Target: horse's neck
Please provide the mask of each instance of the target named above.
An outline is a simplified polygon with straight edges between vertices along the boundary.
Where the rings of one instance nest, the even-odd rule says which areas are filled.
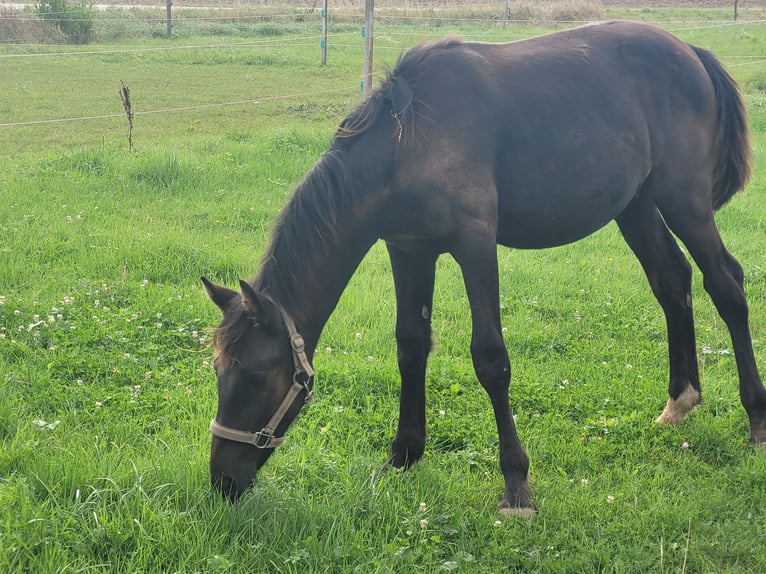
[[[318,258],[302,277],[295,276],[295,282],[300,282],[303,292],[297,301],[292,301],[283,305],[294,318],[300,328],[312,355],[322,331],[335,308],[343,292],[365,255],[374,243],[377,237],[363,229],[359,229],[356,234],[351,235],[332,245]]]
[[[338,217],[340,222],[331,233],[319,234],[311,240],[298,243],[294,241],[280,241],[280,246],[267,256],[256,282],[266,286],[271,297],[280,304],[291,317],[304,338],[310,357],[313,353],[323,328],[336,306],[345,288],[364,257],[379,236],[375,224],[374,209],[370,205],[347,208],[347,212]],[[289,255],[283,251],[289,249],[302,250],[302,264],[293,266],[288,270],[280,266],[280,261],[285,261]],[[281,226],[281,233],[285,233],[286,226]]]

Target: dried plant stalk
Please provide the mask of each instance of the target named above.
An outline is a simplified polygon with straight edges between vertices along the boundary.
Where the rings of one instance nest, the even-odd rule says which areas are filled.
[[[128,139],[129,143],[129,151],[132,151],[133,147],[132,139],[133,121],[134,113],[132,109],[132,104],[130,98],[130,88],[121,80],[121,86],[120,94],[123,106],[127,116],[129,125]]]

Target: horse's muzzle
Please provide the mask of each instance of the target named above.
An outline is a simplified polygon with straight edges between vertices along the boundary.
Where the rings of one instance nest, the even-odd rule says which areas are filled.
[[[255,484],[255,476],[250,480],[241,480],[222,474],[211,474],[211,483],[214,489],[218,490],[221,494],[231,502],[235,502],[250,488]]]

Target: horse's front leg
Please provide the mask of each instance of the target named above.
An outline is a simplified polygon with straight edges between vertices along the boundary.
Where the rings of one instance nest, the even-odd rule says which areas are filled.
[[[472,335],[471,350],[475,371],[480,382],[487,392],[493,408],[499,435],[499,452],[500,466],[505,482],[504,494],[500,505],[500,512],[530,518],[536,514],[531,504],[531,490],[527,481],[529,461],[518,437],[508,401],[508,392],[510,380],[510,363],[503,339],[500,318],[497,250],[494,234],[482,234],[478,231],[470,235],[471,239],[463,242],[452,253],[461,268],[472,313]]]
[[[387,244],[394,278],[397,305],[396,336],[401,385],[399,424],[392,446],[388,463],[398,468],[413,466],[423,455],[426,438],[425,403],[425,379],[427,360],[431,347],[431,314],[437,253],[413,254]]]

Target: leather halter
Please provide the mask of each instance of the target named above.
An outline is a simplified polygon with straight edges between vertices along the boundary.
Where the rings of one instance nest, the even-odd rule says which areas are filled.
[[[275,437],[274,433],[299,394],[305,392],[304,403],[308,403],[313,399],[312,387],[314,371],[305,353],[305,343],[303,337],[297,331],[294,323],[281,306],[278,307],[289,336],[294,366],[293,383],[274,414],[268,422],[260,431],[250,432],[233,429],[217,422],[215,418],[211,420],[209,429],[214,436],[232,441],[251,445],[259,449],[275,448],[284,442],[285,436]]]

